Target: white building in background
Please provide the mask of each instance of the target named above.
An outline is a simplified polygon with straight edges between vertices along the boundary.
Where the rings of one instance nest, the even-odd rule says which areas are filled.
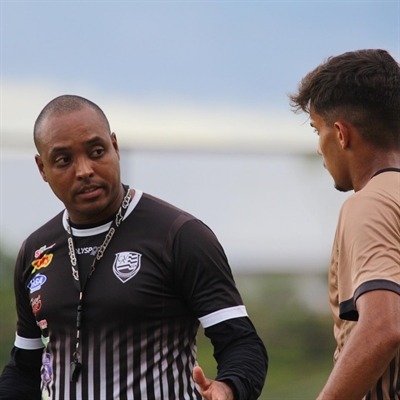
[[[291,112],[277,113],[267,110],[242,110],[218,106],[136,103],[93,94],[90,98],[101,105],[109,119],[112,130],[116,132],[122,152],[122,165],[123,181],[161,198],[195,215],[211,227],[224,247],[233,269],[237,271],[326,271],[339,209],[346,195],[334,191],[331,176],[322,168],[322,160],[316,156],[317,137],[313,134],[305,116],[295,116]],[[25,88],[25,92],[35,92],[27,97],[15,96],[4,87],[7,99],[3,107],[0,160],[0,216],[1,242],[5,249],[15,253],[26,236],[62,209],[62,205],[42,180],[34,162],[35,151],[32,138],[33,123],[44,104],[60,92],[56,89]],[[30,101],[36,99],[33,106]]]
[[[124,182],[164,199],[202,219],[216,233],[226,252],[234,270],[324,271],[327,266],[338,212],[345,195],[335,191],[330,176],[322,167],[321,159],[313,156],[264,154],[146,151],[136,151],[122,150],[122,173]],[[33,154],[18,153],[1,156],[1,196],[0,213],[1,243],[14,252],[27,235],[62,209],[62,205],[51,192],[46,183],[42,181],[34,162]]]

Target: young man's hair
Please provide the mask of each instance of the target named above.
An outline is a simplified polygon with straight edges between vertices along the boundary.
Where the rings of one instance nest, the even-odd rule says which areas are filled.
[[[41,125],[44,120],[51,115],[56,115],[58,116],[81,110],[85,107],[90,107],[98,113],[100,117],[104,119],[104,120],[110,132],[110,126],[107,118],[101,108],[97,105],[91,101],[85,98],[75,95],[62,95],[50,101],[43,109],[37,118],[34,127],[34,141],[36,148],[38,148],[40,132]]]
[[[357,129],[364,140],[378,148],[387,149],[400,148],[400,66],[387,51],[379,49],[368,49],[345,53],[335,57],[331,57],[305,76],[301,81],[298,88],[298,93],[289,95],[291,108],[297,113],[303,111],[310,114],[310,108],[316,113],[322,116],[327,124],[331,125],[337,120],[341,118],[345,119]]]

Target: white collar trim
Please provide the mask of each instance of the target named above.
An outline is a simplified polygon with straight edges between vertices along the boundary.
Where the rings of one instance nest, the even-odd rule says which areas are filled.
[[[111,220],[110,222],[93,228],[83,229],[78,229],[71,226],[72,235],[78,237],[84,237],[93,236],[102,233],[107,232],[111,226],[112,222]],[[136,207],[140,200],[144,191],[135,189],[135,193],[130,203],[123,220],[127,218]],[[62,221],[64,229],[67,230],[67,213],[65,209],[62,217]]]

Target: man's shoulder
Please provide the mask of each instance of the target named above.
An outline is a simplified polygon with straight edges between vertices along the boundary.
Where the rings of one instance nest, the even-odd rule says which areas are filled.
[[[147,231],[151,225],[157,231],[157,235],[165,234],[173,238],[177,232],[184,226],[191,225],[189,226],[194,227],[200,222],[198,218],[178,207],[166,201],[144,192],[135,210],[136,211],[133,222],[137,226],[145,226]]]
[[[26,239],[26,243],[30,243],[38,241],[42,241],[55,236],[60,234],[59,233],[64,231],[62,220],[64,212],[63,210],[56,215],[30,234]]]
[[[141,205],[147,209],[151,212],[156,212],[162,214],[168,215],[173,218],[176,218],[180,216],[184,216],[188,219],[197,219],[193,215],[178,207],[164,200],[152,195],[147,193],[143,193],[141,200]]]
[[[395,201],[399,202],[400,188],[400,173],[396,172],[385,172],[373,177],[365,186],[365,187],[349,196],[344,202],[342,208],[351,207],[362,207],[366,203],[376,202],[380,204],[387,202]]]

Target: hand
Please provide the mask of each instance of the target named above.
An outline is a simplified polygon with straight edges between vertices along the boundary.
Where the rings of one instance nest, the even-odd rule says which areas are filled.
[[[198,384],[201,394],[205,400],[234,400],[234,396],[232,390],[226,383],[209,379],[206,378],[203,371],[201,367],[195,366],[193,372],[193,377],[194,381]]]

